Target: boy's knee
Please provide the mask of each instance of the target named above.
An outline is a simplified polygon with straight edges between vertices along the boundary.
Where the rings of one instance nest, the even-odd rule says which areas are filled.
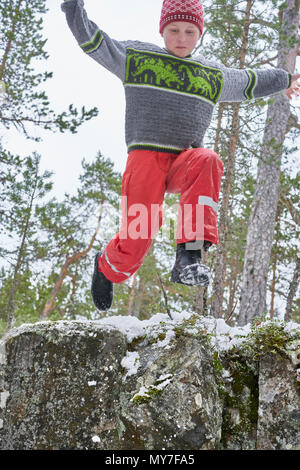
[[[222,168],[223,171],[224,166],[223,162],[220,157],[216,152],[212,151],[210,151],[211,156],[209,157],[213,159],[216,164]]]
[[[195,158],[196,156],[199,162],[199,165],[203,164],[203,161],[207,161],[206,162],[211,164],[215,164],[223,170],[224,166],[224,165],[220,157],[217,153],[212,150],[208,149],[196,149],[195,154]]]

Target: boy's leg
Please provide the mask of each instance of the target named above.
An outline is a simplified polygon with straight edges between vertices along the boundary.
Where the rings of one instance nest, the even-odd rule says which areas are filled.
[[[205,240],[214,244],[218,244],[217,215],[220,187],[223,170],[223,163],[217,154],[210,150],[203,148],[196,148],[187,150],[182,152],[173,163],[170,169],[167,181],[167,192],[174,193],[181,192],[179,207],[177,230],[177,243],[179,244],[194,240]]]
[[[181,193],[177,227],[177,240],[176,259],[171,274],[171,281],[189,285],[208,286],[210,281],[210,269],[201,263],[201,249],[207,250],[210,244],[218,243],[217,222],[217,209],[221,179],[223,172],[223,164],[217,154],[207,149],[199,148],[183,151],[173,164],[168,175],[167,186],[167,192]]]
[[[162,206],[166,185],[166,179],[173,156],[152,151],[134,150],[129,154],[125,171],[122,181],[122,223],[120,231],[109,243],[102,254],[98,259],[99,269],[107,279],[114,283],[120,283],[125,281],[137,271],[150,248],[154,237],[162,225]]]

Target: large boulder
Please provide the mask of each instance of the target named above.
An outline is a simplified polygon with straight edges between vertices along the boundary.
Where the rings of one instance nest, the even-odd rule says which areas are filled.
[[[299,325],[266,321],[255,329],[249,325],[242,328],[229,327],[224,321],[184,313],[171,319],[166,315],[158,314],[149,320],[140,321],[133,317],[108,317],[98,321],[44,322],[22,326],[11,331],[0,342],[0,449],[60,449],[145,450],[250,449],[291,449],[300,444],[299,416],[300,395],[297,375],[299,364]]]
[[[100,437],[102,448],[110,448],[118,439],[115,408],[117,404],[122,374],[121,361],[126,351],[126,341],[123,335],[117,330],[96,327],[92,322],[88,324],[56,324],[44,323],[17,330],[7,339],[2,347],[2,362],[4,383],[1,388],[1,405],[3,411],[0,449],[84,449],[93,446],[92,436],[96,435]]]

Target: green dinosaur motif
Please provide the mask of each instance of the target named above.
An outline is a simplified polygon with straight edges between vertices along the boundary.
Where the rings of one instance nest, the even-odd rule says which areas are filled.
[[[162,81],[170,88],[173,84],[177,84],[178,90],[182,84],[182,83],[176,70],[173,70],[171,64],[165,65],[163,61],[160,59],[157,60],[153,58],[146,58],[140,66],[139,64],[136,72],[132,72],[133,77],[143,77],[143,81],[147,83],[154,84],[158,86],[162,85]]]
[[[220,70],[203,66],[194,62],[178,59],[160,54],[142,51],[138,51],[133,49],[128,49],[127,54],[126,79],[124,84],[139,85],[147,85],[188,94],[195,96],[202,97],[214,104],[216,104],[221,92],[223,76]]]
[[[216,83],[216,81],[222,81],[222,76],[221,71],[217,74],[203,68],[197,67],[193,70],[198,74],[201,73],[201,75],[194,75],[190,67],[183,65],[179,66],[179,70],[187,75],[189,84],[186,91],[193,91],[198,94],[203,94],[212,101],[216,101],[219,90],[219,88]]]

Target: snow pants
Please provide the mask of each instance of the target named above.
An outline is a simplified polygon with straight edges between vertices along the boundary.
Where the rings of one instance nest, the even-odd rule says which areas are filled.
[[[163,221],[162,207],[165,193],[181,193],[178,209],[176,240],[177,244],[195,240],[206,240],[218,245],[217,214],[220,186],[223,173],[223,164],[216,152],[203,148],[184,149],[180,154],[158,152],[146,150],[134,150],[129,153],[125,171],[123,175],[121,196],[122,202],[122,221],[119,233],[109,242],[99,259],[99,269],[112,283],[122,283],[131,277],[140,267]]]

